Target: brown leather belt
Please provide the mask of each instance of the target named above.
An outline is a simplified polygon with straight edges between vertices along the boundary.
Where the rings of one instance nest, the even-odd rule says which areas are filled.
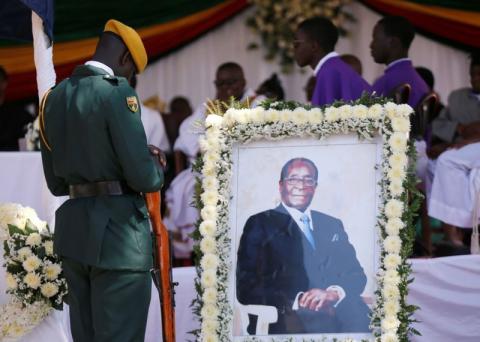
[[[115,195],[134,194],[138,193],[129,187],[126,183],[119,181],[102,181],[98,182],[70,185],[69,188],[69,194],[71,199],[86,197],[100,196],[105,195]]]

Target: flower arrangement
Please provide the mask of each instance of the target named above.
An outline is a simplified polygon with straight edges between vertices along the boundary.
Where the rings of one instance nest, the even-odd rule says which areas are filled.
[[[291,71],[293,64],[293,45],[291,42],[295,31],[299,23],[306,19],[316,16],[323,16],[332,20],[335,25],[339,28],[341,35],[347,32],[341,25],[347,20],[354,20],[351,15],[343,10],[343,6],[350,1],[346,0],[336,0],[320,1],[308,0],[280,1],[258,0],[250,0],[255,6],[255,11],[253,15],[247,19],[246,23],[253,31],[259,35],[266,50],[265,57],[266,60],[272,60],[278,56],[283,73]],[[256,43],[251,43],[248,48],[253,49],[258,47]]]
[[[397,105],[382,98],[363,97],[352,103],[337,102],[330,106],[322,108],[315,108],[295,102],[276,102],[266,101],[259,107],[252,109],[229,108],[223,115],[210,114],[205,120],[206,134],[200,141],[202,154],[194,167],[203,175],[199,181],[196,204],[202,214],[194,237],[200,241],[197,251],[200,260],[196,287],[198,294],[195,304],[195,312],[200,316],[201,328],[196,333],[200,341],[230,341],[233,311],[228,295],[228,281],[231,271],[230,253],[232,248],[229,236],[229,202],[231,195],[230,183],[232,176],[232,144],[236,142],[244,143],[261,139],[275,140],[291,137],[316,137],[322,140],[330,135],[355,132],[363,139],[369,139],[379,133],[383,139],[383,162],[381,166],[381,197],[377,227],[381,250],[378,272],[376,296],[371,323],[375,339],[383,342],[408,341],[409,334],[417,332],[409,326],[416,307],[406,303],[410,270],[407,258],[412,248],[414,235],[413,219],[419,204],[419,194],[415,187],[415,149],[408,139],[410,128],[409,118],[413,109],[407,105]],[[259,340],[253,337],[244,339],[250,342]],[[270,337],[268,341],[284,341]]]
[[[33,209],[12,203],[0,204],[0,237],[3,241],[4,253],[4,266],[6,270],[6,277],[7,293],[12,295],[11,301],[3,307],[0,316],[0,337],[4,338],[17,339],[32,329],[48,315],[52,308],[61,310],[64,297],[67,293],[67,285],[62,272],[60,261],[53,251],[53,244],[52,235],[49,231],[46,222],[40,221]]]

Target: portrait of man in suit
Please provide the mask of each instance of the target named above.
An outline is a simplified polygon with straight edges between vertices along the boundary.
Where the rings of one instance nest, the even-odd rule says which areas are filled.
[[[260,212],[249,217],[244,226],[238,249],[236,275],[236,294],[238,302],[244,305],[252,304],[274,306],[279,314],[277,322],[269,325],[268,334],[357,333],[368,333],[370,320],[368,307],[362,299],[361,295],[365,288],[367,280],[365,273],[357,258],[355,249],[350,242],[340,219],[315,210],[310,207],[317,188],[319,171],[314,163],[306,158],[294,158],[286,162],[281,170],[278,185],[281,202],[276,208]],[[248,332],[252,333],[257,317],[250,314]]]

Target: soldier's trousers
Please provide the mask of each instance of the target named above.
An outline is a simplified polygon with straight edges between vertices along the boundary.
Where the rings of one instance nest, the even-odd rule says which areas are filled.
[[[121,270],[106,270],[82,264],[67,258],[63,258],[63,268],[69,289],[68,302],[70,310],[70,319],[72,335],[75,342],[143,342],[144,338],[151,293],[151,279],[150,272]]]

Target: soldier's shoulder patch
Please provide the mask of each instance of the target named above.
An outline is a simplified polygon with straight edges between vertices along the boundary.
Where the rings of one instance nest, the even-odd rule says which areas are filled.
[[[137,112],[139,107],[138,104],[137,97],[135,96],[129,96],[125,98],[127,99],[126,100],[127,106],[131,112],[135,113]]]

